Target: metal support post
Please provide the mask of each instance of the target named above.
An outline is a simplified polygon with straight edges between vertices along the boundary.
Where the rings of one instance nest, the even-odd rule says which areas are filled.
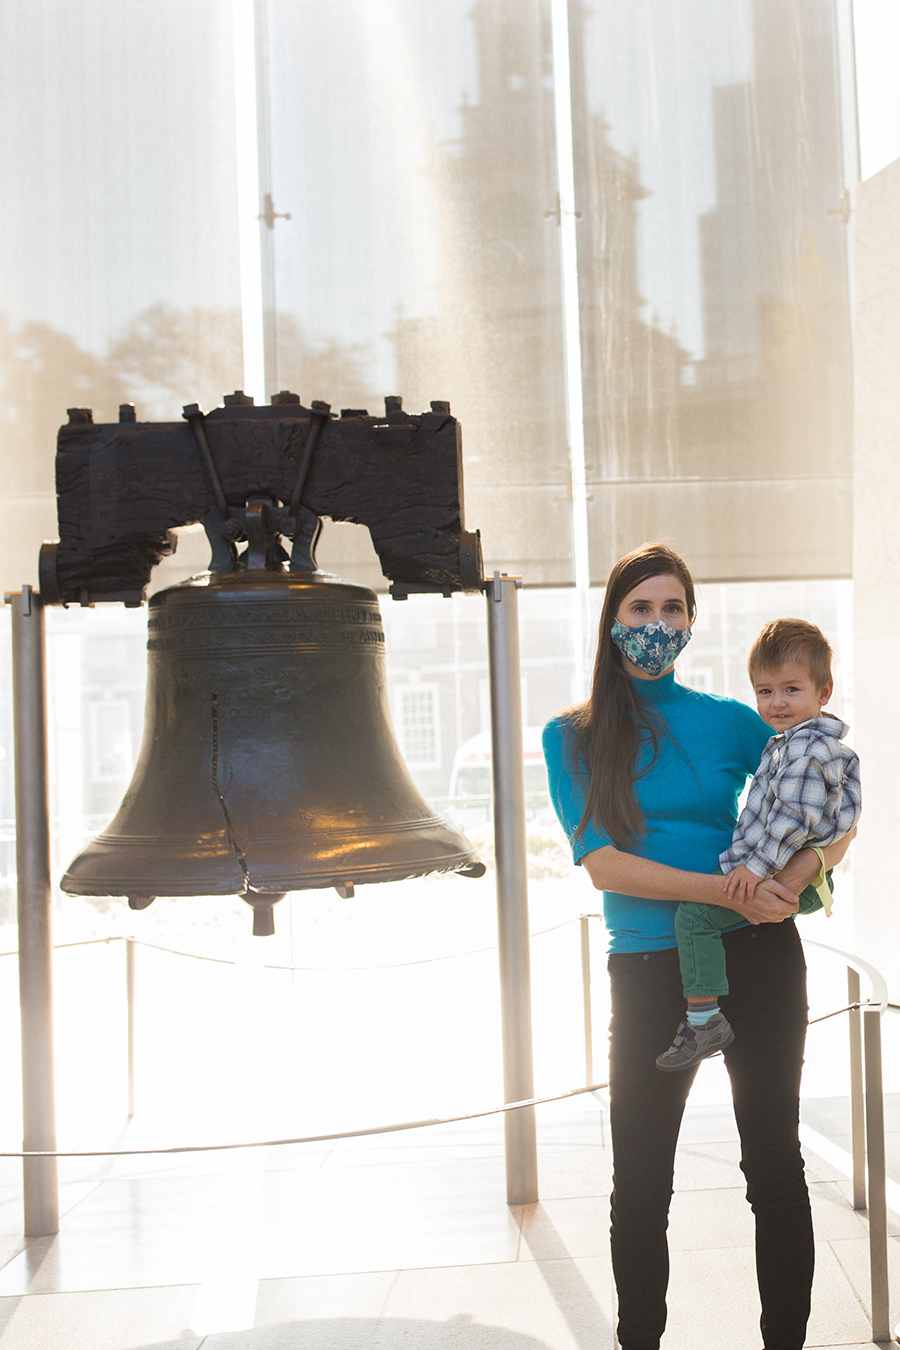
[[[135,949],[136,945],[133,938],[127,938],[126,943],[126,978],[127,1000],[127,1057],[128,1079],[128,1118],[131,1119],[135,1113]]]
[[[872,1326],[872,1339],[876,1342],[889,1342],[891,1338],[889,1308],[884,1117],[881,1045],[881,1010],[877,1005],[863,1013],[865,1077],[865,1112],[868,1177],[868,1201]]]
[[[580,922],[581,956],[583,1004],[585,1066],[585,1086],[593,1085],[592,1015],[591,988],[591,969],[589,915],[581,915]]]
[[[848,967],[849,1003],[858,1003],[860,994],[859,973],[865,974],[871,985],[870,1001],[862,1005],[862,1013],[850,1013],[851,1118],[853,1133],[853,1172],[854,1208],[868,1208],[871,1293],[872,1342],[890,1342],[885,1147],[881,1031],[880,1019],[888,1005],[888,987],[880,972],[857,955],[805,938],[803,943],[843,957]],[[863,1032],[862,1066],[860,1062],[858,1024],[861,1019]],[[865,1156],[861,1158],[859,1144],[865,1117]],[[867,1171],[867,1196],[860,1197],[864,1167]],[[863,1069],[864,1073],[864,1107],[861,1098]]]
[[[25,585],[20,593],[5,597],[12,609],[12,645],[15,757],[16,838],[23,1103],[23,1148],[27,1151],[53,1151],[57,1148],[54,1073],[52,940],[44,615],[40,597]],[[51,1236],[59,1231],[57,1160],[53,1158],[24,1158],[23,1163],[24,1197],[24,1231],[26,1237]]]
[[[494,823],[505,1101],[512,1102],[534,1097],[524,776],[517,590],[522,580],[496,574],[486,586],[490,677]],[[536,1134],[533,1106],[505,1114],[507,1197],[509,1204],[526,1204],[538,1201]]]
[[[861,1013],[858,1008],[849,1012],[849,1051],[853,1201],[853,1210],[866,1210],[866,1171],[865,1120],[863,1088],[862,1039]],[[856,970],[848,965],[847,974],[848,1004],[852,1005],[860,1003],[860,976]]]

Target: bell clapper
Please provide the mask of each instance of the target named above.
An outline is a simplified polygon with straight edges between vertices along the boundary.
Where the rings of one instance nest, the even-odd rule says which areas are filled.
[[[335,885],[334,889],[342,899],[349,899],[354,897],[355,893],[355,885],[351,882],[342,882]]]
[[[253,910],[253,925],[252,932],[253,936],[273,936],[275,931],[273,910],[271,906],[265,906],[256,905]]]
[[[241,898],[253,909],[253,925],[252,932],[253,936],[273,936],[275,932],[273,906],[284,898],[286,892],[276,893],[258,892],[251,889],[242,894]]]

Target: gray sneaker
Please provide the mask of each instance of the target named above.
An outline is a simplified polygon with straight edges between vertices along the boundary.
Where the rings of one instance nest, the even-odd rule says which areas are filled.
[[[705,1058],[712,1056],[729,1045],[734,1039],[733,1029],[723,1014],[719,1012],[709,1019],[703,1026],[695,1027],[686,1022],[680,1023],[672,1046],[656,1059],[657,1068],[666,1072],[676,1072],[692,1067]]]

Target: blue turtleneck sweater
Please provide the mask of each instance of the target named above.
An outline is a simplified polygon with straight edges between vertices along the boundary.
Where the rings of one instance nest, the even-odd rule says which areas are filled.
[[[681,869],[708,874],[718,872],[718,857],[730,845],[737,816],[737,801],[747,779],[757,770],[763,749],[772,732],[755,711],[737,700],[701,693],[675,683],[674,670],[659,679],[640,681],[639,693],[665,719],[670,735],[661,735],[658,760],[647,775],[639,779],[634,789],[644,815],[646,833],[628,852]],[[579,840],[574,837],[584,809],[585,793],[571,760],[571,729],[564,714],[549,721],[542,736],[552,799],[578,864],[585,854],[613,843],[598,821],[588,824]],[[604,917],[612,953],[659,950],[676,946],[674,925],[675,903],[604,892]],[[650,753],[649,736],[644,735],[643,763]]]

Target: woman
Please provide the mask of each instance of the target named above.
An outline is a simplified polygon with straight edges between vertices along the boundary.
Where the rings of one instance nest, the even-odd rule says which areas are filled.
[[[736,927],[724,934],[730,991],[720,1002],[736,1036],[724,1053],[731,1082],[749,1201],[755,1214],[757,1267],[765,1350],[802,1350],[809,1311],[814,1254],[809,1202],[798,1141],[799,1089],[807,1020],[805,964],[794,922],[799,894],[820,870],[815,853],[804,848],[773,881],[760,883],[747,905],[727,900],[717,857],[731,843],[739,792],[758,766],[770,729],[748,705],[676,685],[673,665],[695,618],[694,584],[684,561],[664,544],[647,544],[618,561],[607,582],[590,700],[549,722],[543,736],[553,803],[573,846],[574,857],[604,894],[604,920],[610,936],[610,1093],[613,1164],[611,1248],[619,1305],[618,1339],[622,1350],[657,1350],[665,1327],[668,1272],[667,1224],[677,1135],[694,1072],[663,1074],[655,1066],[684,1013],[674,923],[677,902],[704,902],[734,909]],[[825,849],[825,865],[832,868],[845,853],[849,837]]]

